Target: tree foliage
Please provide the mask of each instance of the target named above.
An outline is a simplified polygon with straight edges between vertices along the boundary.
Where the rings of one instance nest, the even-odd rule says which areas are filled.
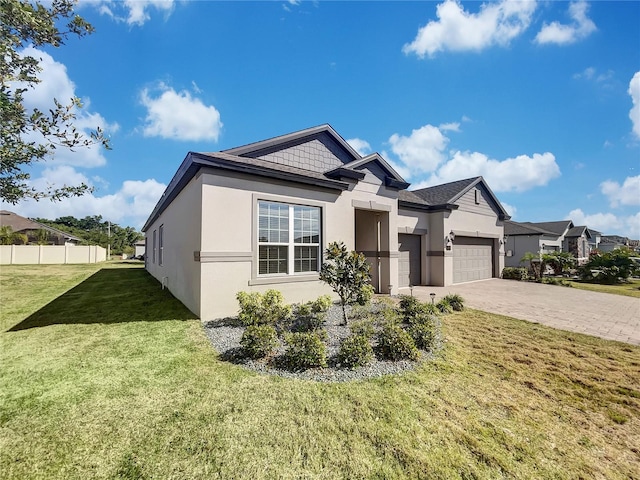
[[[554,275],[560,275],[566,273],[575,268],[577,262],[575,257],[571,253],[567,252],[553,252],[549,253],[543,254],[543,259],[546,265],[549,265],[554,271]]]
[[[346,305],[358,304],[363,305],[369,301],[372,293],[370,267],[363,254],[353,251],[349,252],[343,242],[334,242],[329,244],[326,253],[327,261],[322,264],[319,278],[329,285],[339,295],[343,314],[344,324],[347,325]]]
[[[25,234],[13,231],[12,226],[4,225],[0,227],[0,245],[6,245],[25,244],[29,241]]]
[[[88,216],[82,219],[78,219],[72,216],[60,217],[54,220],[50,220],[41,218],[35,218],[34,220],[45,225],[61,230],[82,239],[82,244],[91,245],[99,245],[106,248],[110,243],[113,254],[130,253],[134,252],[133,245],[142,238],[142,234],[132,227],[127,226],[123,227],[115,223],[111,223],[102,219],[101,215],[95,216]]]
[[[15,204],[26,198],[59,200],[66,197],[83,195],[92,189],[85,184],[38,190],[27,183],[31,175],[24,170],[33,163],[49,159],[58,148],[74,149],[100,144],[109,150],[109,142],[99,127],[88,136],[75,127],[76,111],[83,106],[79,98],[52,100],[52,108],[45,112],[38,109],[28,110],[24,104],[24,93],[33,88],[41,80],[37,77],[40,72],[39,59],[25,54],[22,50],[29,45],[36,47],[50,46],[59,48],[70,35],[81,37],[94,32],[93,27],[82,18],[74,13],[74,0],[52,0],[47,7],[35,1],[23,0],[0,0],[0,125],[0,200]]]
[[[638,273],[638,266],[634,261],[629,251],[621,249],[617,249],[610,252],[596,252],[591,254],[587,263],[580,268],[579,272],[582,279],[588,281],[592,281],[597,283],[612,284],[627,280],[630,276]]]

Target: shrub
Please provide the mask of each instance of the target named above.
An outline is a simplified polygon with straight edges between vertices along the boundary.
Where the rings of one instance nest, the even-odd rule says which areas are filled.
[[[419,353],[411,336],[398,325],[392,322],[387,322],[377,336],[378,344],[378,349],[382,358],[396,361],[402,359],[417,360]]]
[[[283,359],[286,365],[293,370],[303,370],[315,367],[326,367],[326,347],[323,340],[326,339],[326,331],[315,331],[313,332],[306,332],[290,333],[285,337],[285,341],[287,348],[284,354]]]
[[[449,301],[445,298],[442,298],[436,305],[436,306],[441,313],[446,314],[452,313],[454,311]]]
[[[423,312],[421,313],[428,315],[438,315],[441,313],[437,306],[434,304],[429,303],[425,303],[423,308]]]
[[[573,287],[573,285],[563,279],[556,278],[552,277],[545,277],[541,280],[543,284],[558,285],[568,287]]]
[[[274,327],[270,325],[248,325],[243,333],[240,343],[246,355],[251,358],[261,358],[267,356],[277,348],[278,344],[277,334]]]
[[[322,265],[320,273],[320,279],[329,285],[339,296],[343,314],[344,325],[347,325],[346,305],[358,304],[363,305],[369,302],[373,293],[373,289],[370,284],[371,279],[370,268],[365,256],[355,251],[348,252],[343,242],[331,242],[326,250],[326,261]]]
[[[547,265],[549,265],[553,270],[555,275],[560,275],[566,273],[575,268],[576,264],[576,260],[574,256],[569,252],[561,252],[557,251],[554,252],[543,254],[543,259]]]
[[[527,280],[528,274],[526,268],[522,267],[505,267],[502,272],[502,279],[509,279],[522,281]]]
[[[369,339],[374,335],[375,331],[372,320],[368,319],[357,321],[358,322],[353,322],[350,327],[351,333],[356,336],[362,336]]]
[[[462,311],[464,308],[464,298],[457,294],[448,294],[442,299],[447,301],[453,309],[455,311]]]
[[[239,292],[236,297],[240,306],[240,311],[238,317],[242,324],[247,325],[257,325],[268,324],[273,325],[277,322],[290,316],[291,312],[291,306],[283,304],[284,300],[282,294],[276,290],[269,290],[263,294],[256,292],[249,293],[245,292]]]
[[[416,322],[409,328],[409,332],[415,343],[416,347],[425,350],[432,350],[434,345],[436,336],[435,333],[435,324],[431,321],[425,321],[423,322]]]
[[[425,304],[421,302],[415,297],[407,295],[400,295],[399,298],[400,299],[399,306],[400,311],[404,318],[406,319],[424,311]]]
[[[319,297],[314,301],[310,303],[311,311],[314,313],[319,313],[326,312],[331,307],[333,303],[331,297],[328,295],[324,295]]]
[[[373,350],[368,338],[363,335],[354,334],[344,339],[341,343],[338,355],[338,362],[342,365],[348,368],[353,368],[367,365],[373,359]]]
[[[591,254],[588,263],[579,268],[579,274],[582,280],[593,281],[598,283],[611,284],[617,283],[620,280],[626,280],[638,270],[628,251],[620,249],[609,252]]]

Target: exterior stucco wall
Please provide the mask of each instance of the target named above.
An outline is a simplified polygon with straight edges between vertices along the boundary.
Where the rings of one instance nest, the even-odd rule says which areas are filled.
[[[322,207],[321,250],[325,250],[328,243],[342,240],[350,250],[355,248],[355,210],[370,210],[385,213],[388,220],[385,224],[381,246],[390,252],[383,262],[381,275],[392,280],[393,288],[397,291],[397,192],[374,182],[359,182],[347,191],[341,192],[282,181],[259,178],[239,173],[223,172],[204,169],[199,176],[202,182],[202,242],[198,252],[199,260],[190,259],[191,263],[199,263],[201,272],[201,308],[199,315],[204,320],[223,317],[237,314],[238,305],[235,296],[240,291],[265,291],[272,288],[280,290],[288,303],[300,302],[314,299],[323,294],[333,294],[332,290],[318,279],[318,274],[289,275],[274,277],[257,276],[257,201],[264,200]]]
[[[146,269],[189,309],[196,315],[200,315],[200,264],[194,261],[194,252],[200,251],[201,235],[200,226],[202,222],[202,183],[199,177],[194,177],[155,221],[145,232],[146,240],[149,249],[146,253]],[[159,264],[159,227],[163,225],[163,263]],[[153,234],[155,230],[157,246],[154,261],[153,242]]]

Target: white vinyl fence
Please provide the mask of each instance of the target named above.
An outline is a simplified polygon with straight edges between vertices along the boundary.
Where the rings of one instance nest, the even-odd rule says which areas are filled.
[[[94,263],[101,262],[106,260],[106,250],[102,247],[93,245],[89,246],[61,245],[57,246],[47,245],[0,245],[0,265],[19,264],[73,264]]]

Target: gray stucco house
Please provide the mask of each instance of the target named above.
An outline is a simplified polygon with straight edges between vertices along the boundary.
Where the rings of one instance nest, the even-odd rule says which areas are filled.
[[[509,220],[505,222],[506,252],[505,266],[512,267],[522,266],[520,261],[527,252],[536,253],[567,252],[572,254],[579,264],[583,264],[588,260],[589,254],[593,248],[597,248],[600,237],[600,233],[590,229],[586,226],[575,226],[571,220],[566,220],[546,222],[514,222]]]
[[[326,245],[333,241],[344,241],[348,248],[362,252],[370,263],[374,288],[379,293],[397,294],[399,288],[411,285],[445,285],[500,276],[504,261],[504,221],[510,218],[481,176],[414,191],[408,191],[409,184],[377,153],[361,157],[329,124],[315,127],[224,151],[211,153],[188,153],[144,226],[147,270],[189,308],[204,320],[237,313],[235,296],[238,291],[263,291],[272,287],[281,290],[287,302],[305,301],[332,291],[317,278]]]

